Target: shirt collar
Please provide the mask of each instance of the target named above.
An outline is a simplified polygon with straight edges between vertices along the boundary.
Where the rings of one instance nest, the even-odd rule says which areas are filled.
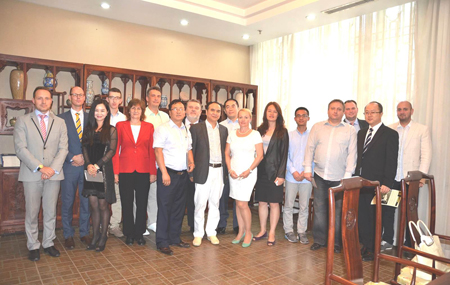
[[[369,129],[372,128],[373,128],[373,132],[374,130],[375,132],[379,129],[382,124],[382,122],[381,122],[376,125],[372,127],[369,125]]]
[[[235,121],[233,121],[229,118],[227,116],[227,123],[230,124],[234,123],[238,123],[238,120],[237,117]]]
[[[358,119],[355,119],[354,123],[352,124],[355,125],[359,125],[359,123]],[[344,119],[345,122],[351,125],[350,121],[346,119]]]
[[[408,124],[407,126],[403,127],[400,123],[399,121],[397,128],[397,129],[401,129],[401,128],[405,129],[410,128],[412,121],[412,119]]]
[[[341,126],[345,126],[344,123],[343,121],[342,123],[342,121],[338,123],[338,124],[334,126],[329,123],[329,120],[325,120],[327,121],[324,121],[324,125],[328,125],[333,127],[337,127],[343,125]]]
[[[150,111],[149,107],[146,107],[146,111],[148,111],[149,115],[152,116],[160,116],[160,112],[162,111],[157,110],[159,111],[155,114],[151,109]]]
[[[117,117],[122,114],[120,111],[117,111],[116,115],[112,115],[112,114],[111,112],[111,117]]]
[[[77,111],[72,108],[70,110],[72,115],[75,115],[77,112],[80,116],[81,114],[82,116],[83,112],[82,110],[78,111]]]
[[[175,127],[180,129],[184,129],[185,127],[184,123],[182,121],[182,123],[181,127],[177,127],[179,126],[175,124],[172,120],[173,119],[169,119],[169,123],[170,127],[173,127],[171,128]]]
[[[48,117],[49,117],[49,115],[50,111],[48,111],[45,113],[40,112],[37,108],[35,111],[36,116],[39,117],[39,115],[44,115]]]
[[[218,125],[216,121],[216,125],[215,128],[213,128],[211,124],[210,124],[208,120],[205,120],[206,126],[211,128],[214,129],[217,128]]]

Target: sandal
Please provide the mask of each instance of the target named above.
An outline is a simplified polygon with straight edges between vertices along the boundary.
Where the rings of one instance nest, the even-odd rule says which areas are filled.
[[[267,230],[263,235],[258,237],[258,236],[253,237],[253,241],[257,241],[262,239],[267,238]]]
[[[275,239],[274,241],[267,241],[267,245],[270,246],[274,246],[276,243]]]

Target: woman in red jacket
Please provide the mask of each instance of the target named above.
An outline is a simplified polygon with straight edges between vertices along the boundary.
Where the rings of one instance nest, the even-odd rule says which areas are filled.
[[[127,121],[120,122],[116,125],[118,136],[117,149],[116,154],[113,159],[113,165],[115,177],[115,183],[119,183],[119,187],[123,214],[123,232],[126,237],[126,245],[132,245],[136,239],[138,245],[145,245],[145,241],[143,235],[146,229],[146,220],[148,196],[150,184],[156,181],[156,171],[155,156],[153,146],[153,138],[154,128],[151,123],[144,122],[145,116],[144,112],[145,108],[144,102],[138,99],[132,99],[129,103],[126,111]],[[136,196],[136,218],[133,214],[133,201]]]

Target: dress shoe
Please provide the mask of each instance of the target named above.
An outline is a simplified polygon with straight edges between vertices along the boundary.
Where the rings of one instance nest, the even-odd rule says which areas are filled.
[[[244,239],[245,235],[245,232],[240,239],[236,239],[232,240],[232,244],[238,244]],[[253,236],[252,234],[252,238],[253,240]]]
[[[102,240],[101,238],[96,248],[97,253],[98,252],[100,252],[104,251],[104,250],[106,246],[107,239],[108,239],[106,235]]]
[[[211,241],[211,244],[216,245],[218,245],[220,243],[219,239],[215,236],[210,236],[206,238],[210,241]]]
[[[261,236],[259,236],[253,237],[253,241],[257,241],[262,239],[267,238],[267,231]]]
[[[65,241],[64,245],[66,249],[70,249],[68,250],[74,249],[75,246],[73,237],[68,237],[70,238],[65,239]]]
[[[53,257],[58,257],[60,256],[60,252],[53,246],[51,246],[47,248],[44,248],[44,252],[49,255]]]
[[[314,251],[319,249],[326,246],[322,245],[321,245],[317,243],[312,243],[314,244],[310,247],[311,248],[309,249]]]
[[[374,260],[374,256],[372,252],[368,251],[366,251],[366,253],[362,256],[362,260],[365,261],[372,261]]]
[[[145,239],[142,237],[141,237],[137,239],[137,244],[141,246],[145,245],[146,243]]]
[[[159,250],[159,251],[164,254],[169,255],[173,255],[173,251],[169,248],[171,247],[162,247],[157,249]]]
[[[202,238],[200,237],[195,237],[193,241],[193,245],[197,247],[201,245],[202,241]]]
[[[32,261],[36,261],[40,260],[40,254],[39,249],[34,249],[36,250],[31,250],[29,251],[29,255],[28,259]]]
[[[224,227],[218,227],[216,230],[217,234],[221,234],[222,235],[226,233],[226,228]]]
[[[341,246],[337,245],[335,245],[334,248],[334,253],[341,253]]]
[[[244,243],[243,241],[242,246],[244,248],[246,248],[250,246],[253,240],[253,235],[252,233],[252,237],[249,243]]]
[[[237,233],[238,235],[239,230],[239,226],[235,227],[233,229],[236,235]]]
[[[133,238],[129,236],[127,236],[125,243],[130,246],[133,245],[134,241],[134,238]]]
[[[180,243],[171,244],[171,246],[176,246],[182,248],[189,248],[190,246],[190,244],[182,241],[178,242]]]
[[[92,240],[92,238],[88,235],[85,236],[81,237],[80,236],[80,240],[86,245],[87,245],[91,244]]]

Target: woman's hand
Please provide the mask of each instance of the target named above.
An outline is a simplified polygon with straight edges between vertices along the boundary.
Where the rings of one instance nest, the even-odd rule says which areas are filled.
[[[94,168],[96,167],[92,164],[89,164],[87,167],[88,172],[91,176],[95,177],[97,173],[97,168]]]
[[[274,182],[276,186],[278,186],[283,185],[283,184],[285,180],[286,179],[282,178],[277,177]]]
[[[150,183],[154,183],[156,181],[157,177],[156,175],[150,175]]]
[[[243,179],[247,178],[248,177],[250,173],[250,169],[245,170],[247,171],[242,172],[239,176],[240,177]]]
[[[114,177],[115,184],[118,184],[119,182],[119,175],[117,174],[115,174]]]
[[[236,174],[234,170],[231,170],[229,173],[231,178],[236,179],[238,179],[239,176]]]

